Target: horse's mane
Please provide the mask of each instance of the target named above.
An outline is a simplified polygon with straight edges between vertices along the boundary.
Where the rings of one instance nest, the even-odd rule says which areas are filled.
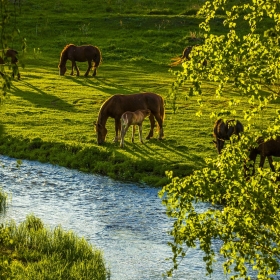
[[[73,44],[67,44],[62,51],[61,54],[65,52],[70,46],[76,46]]]
[[[73,44],[67,44],[61,52],[60,59],[59,67],[61,64],[62,63],[66,62],[67,58],[65,60],[65,56],[66,58],[68,48],[72,46],[76,46]]]

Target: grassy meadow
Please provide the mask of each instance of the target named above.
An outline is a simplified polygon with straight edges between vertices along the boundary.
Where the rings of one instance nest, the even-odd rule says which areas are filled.
[[[198,24],[203,20],[195,15],[202,2],[198,1],[156,1],[140,0],[74,1],[70,0],[48,1],[23,0],[16,20],[22,36],[27,39],[27,48],[24,54],[20,52],[20,60],[26,67],[20,69],[22,80],[15,80],[8,94],[3,100],[0,111],[3,131],[0,137],[0,153],[22,159],[38,160],[77,169],[82,171],[103,174],[119,180],[142,182],[156,186],[162,186],[167,183],[165,170],[173,170],[176,176],[184,176],[205,165],[204,158],[218,156],[212,141],[212,130],[214,121],[209,118],[210,113],[223,109],[237,92],[229,87],[226,95],[218,99],[213,97],[214,85],[210,83],[204,84],[202,100],[204,100],[203,115],[199,117],[195,115],[200,106],[196,98],[185,100],[184,93],[190,89],[187,84],[180,89],[181,94],[176,101],[177,110],[174,115],[172,101],[167,97],[172,84],[176,78],[172,71],[181,71],[181,66],[170,68],[170,59],[180,55],[187,45],[196,44],[201,35]],[[158,141],[156,137],[141,144],[138,139],[138,132],[134,144],[130,142],[130,129],[125,137],[125,148],[121,149],[118,144],[112,142],[114,135],[114,121],[110,118],[107,123],[108,134],[104,146],[98,146],[94,129],[100,107],[106,99],[117,93],[126,94],[136,93],[145,91],[154,92],[164,97],[166,103],[165,107],[164,140]],[[100,47],[103,58],[96,77],[83,77],[88,63],[77,63],[82,76],[70,76],[70,60],[67,64],[68,69],[64,77],[58,75],[58,65],[61,51],[69,42],[77,45],[90,44]],[[218,33],[223,32],[222,18],[213,23],[213,32]],[[241,104],[237,109],[236,118],[246,108],[241,96]],[[148,133],[149,123],[146,119],[143,128],[143,135]],[[15,38],[10,47],[20,50],[20,46]],[[270,116],[260,116],[260,125],[264,119]]]

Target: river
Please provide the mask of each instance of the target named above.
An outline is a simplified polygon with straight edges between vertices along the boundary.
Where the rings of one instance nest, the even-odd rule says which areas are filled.
[[[205,276],[206,272],[202,252],[198,249],[189,249],[186,257],[171,279],[161,275],[172,266],[172,262],[166,259],[172,256],[171,249],[166,243],[172,239],[167,232],[171,229],[172,221],[166,216],[165,209],[158,196],[158,189],[143,185],[119,182],[106,177],[83,173],[78,171],[48,164],[24,160],[19,166],[15,159],[0,155],[0,176],[2,189],[12,196],[6,214],[1,216],[1,220],[13,219],[17,222],[22,222],[29,213],[41,218],[45,225],[53,228],[59,224],[66,230],[72,230],[79,236],[83,236],[91,243],[104,252],[105,261],[111,272],[111,280],[181,279],[196,280],[216,279],[214,280],[227,279],[223,274],[220,258],[214,266],[214,272],[212,278]],[[208,205],[200,204],[201,211],[205,210]]]

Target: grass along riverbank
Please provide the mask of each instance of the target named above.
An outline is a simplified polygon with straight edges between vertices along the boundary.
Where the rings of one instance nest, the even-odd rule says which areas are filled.
[[[21,224],[16,225],[14,221],[10,221],[0,227],[0,248],[1,252],[0,267],[0,275],[1,279],[30,279],[70,279],[92,279],[101,280],[110,279],[110,272],[105,266],[102,253],[91,245],[83,238],[79,238],[71,231],[67,232],[58,226],[53,230],[46,228],[43,224],[41,220],[30,214]]]
[[[22,34],[27,40],[27,50],[25,54],[20,54],[20,60],[26,65],[25,69],[20,68],[22,79],[15,82],[0,108],[2,131],[0,138],[0,153],[17,158],[48,162],[88,172],[103,174],[119,180],[142,182],[156,186],[162,186],[167,183],[165,170],[173,170],[175,176],[186,176],[194,170],[204,166],[204,158],[217,156],[212,140],[212,131],[214,120],[209,120],[209,114],[225,107],[237,93],[229,86],[227,95],[218,99],[213,99],[213,84],[207,83],[203,88],[204,113],[200,118],[195,115],[200,106],[196,99],[185,100],[184,95],[189,89],[187,83],[180,91],[182,95],[176,100],[176,115],[168,94],[175,77],[170,71],[170,59],[181,54],[186,45],[197,43],[200,36],[198,25],[202,19],[194,15],[199,7],[195,0],[187,4],[164,1],[155,2],[145,1],[116,1],[97,1],[93,3],[77,3],[73,1],[50,1],[38,4],[35,0],[22,1],[21,14],[16,19]],[[109,119],[107,125],[108,133],[105,145],[97,146],[94,127],[100,107],[107,98],[117,93],[128,94],[149,91],[162,95],[166,102],[166,113],[164,125],[165,138],[162,142],[156,139],[146,140],[144,145],[136,139],[134,144],[130,143],[130,130],[125,139],[125,148],[121,149],[118,144],[112,142],[114,135],[114,119]],[[68,69],[64,77],[59,77],[57,68],[61,51],[67,43],[82,44],[92,44],[99,47],[103,56],[103,61],[95,78],[70,76],[70,62],[67,63]],[[223,32],[222,19],[213,23],[213,32]],[[237,109],[236,118],[245,107],[240,96],[241,101]],[[86,70],[87,63],[78,63],[82,76]],[[144,136],[148,131],[148,121],[144,121],[143,130]],[[260,125],[265,125],[263,119],[269,120],[269,116],[260,116]],[[12,48],[20,48],[14,41]],[[180,65],[172,70],[182,70]]]

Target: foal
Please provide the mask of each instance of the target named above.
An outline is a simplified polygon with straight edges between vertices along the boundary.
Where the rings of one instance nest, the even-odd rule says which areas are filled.
[[[120,147],[124,148],[124,138],[126,133],[128,129],[132,124],[133,127],[132,132],[132,136],[131,141],[134,142],[135,126],[138,125],[139,135],[140,142],[143,143],[142,134],[142,123],[146,117],[148,117],[151,113],[152,112],[148,109],[143,109],[145,110],[138,110],[134,112],[132,112],[128,111],[122,114],[121,119],[121,138]]]

